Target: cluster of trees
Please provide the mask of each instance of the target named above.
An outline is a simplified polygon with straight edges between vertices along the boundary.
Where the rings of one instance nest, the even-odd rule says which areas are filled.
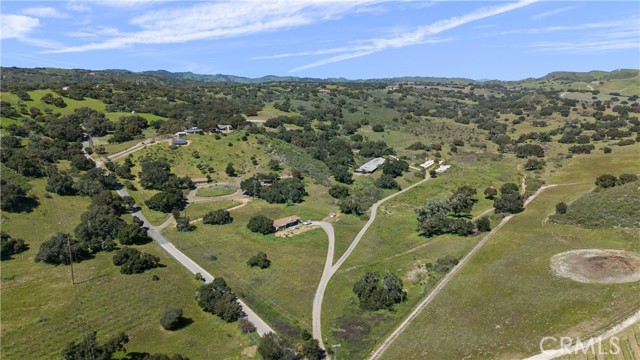
[[[2,231],[0,234],[0,260],[6,260],[11,259],[13,255],[23,252],[29,249],[29,246],[25,243],[23,239],[12,238],[8,233]]]
[[[340,211],[346,214],[350,214],[361,215],[371,207],[376,201],[380,199],[382,195],[382,191],[379,187],[373,186],[363,182],[354,186],[349,190],[347,195],[340,199],[339,206]]]
[[[144,271],[158,267],[160,263],[159,257],[142,252],[134,248],[128,247],[124,247],[115,252],[113,259],[113,264],[116,266],[120,266],[120,272],[123,274],[134,274],[143,273]]]
[[[307,331],[303,331],[298,341],[294,344],[282,337],[274,333],[265,334],[260,340],[257,350],[263,360],[292,360],[301,358],[311,360],[319,360],[324,358],[324,352],[319,346],[318,340],[312,338],[311,334]],[[298,349],[297,353],[292,348]]]
[[[55,233],[50,239],[43,242],[40,247],[35,259],[36,262],[43,262],[49,264],[58,265],[60,264],[68,265],[72,262],[80,262],[83,260],[89,259],[91,255],[87,249],[77,240],[72,238],[69,234],[61,233]]]
[[[267,257],[266,253],[265,253],[261,251],[255,255],[250,258],[247,262],[247,264],[251,267],[259,267],[260,269],[264,269],[268,268],[271,264],[271,262]]]
[[[93,331],[84,336],[82,340],[77,342],[73,341],[64,348],[61,353],[64,360],[84,360],[88,359],[107,360],[115,359],[114,355],[117,353],[128,352],[124,345],[129,342],[129,338],[127,334],[122,332],[111,338],[104,343],[97,342],[97,331]],[[180,354],[169,355],[160,353],[152,354],[141,352],[132,353],[133,358],[143,360],[189,360],[189,358]]]
[[[14,178],[9,178],[6,176],[7,172],[3,170],[3,176],[0,180],[0,208],[4,211],[17,212],[22,210],[22,205],[26,204],[30,200],[36,201],[33,197],[29,197],[28,193],[32,186],[27,181],[19,181]]]
[[[228,286],[223,278],[219,277],[211,282],[200,287],[196,294],[196,298],[200,307],[205,311],[209,312],[218,316],[225,321],[230,322],[238,320],[242,313],[242,307],[237,301],[237,297]]]
[[[113,251],[116,247],[115,240],[119,240],[120,244],[125,245],[143,244],[150,241],[142,221],[134,216],[132,224],[127,224],[121,219],[121,215],[127,211],[123,200],[112,192],[104,190],[93,196],[92,203],[85,213],[81,214],[81,223],[75,228],[74,233],[77,239],[72,238],[70,234],[58,233],[48,240],[42,243],[35,261],[53,264],[69,264],[69,251],[75,263],[90,258],[91,254],[101,251]]]
[[[500,191],[500,197],[495,199],[493,205],[497,213],[506,213],[515,214],[524,211],[524,197],[519,193],[519,189],[517,185],[513,183],[506,183],[501,186]]]
[[[152,197],[145,201],[145,203],[150,209],[167,213],[170,213],[175,210],[178,209],[178,210],[183,208],[185,204],[185,199],[183,193],[180,189],[167,189],[169,190],[164,190],[153,195]]]
[[[263,215],[255,215],[250,218],[247,226],[250,231],[260,233],[264,235],[270,234],[275,232],[275,228],[273,225],[273,220]]]
[[[400,176],[405,172],[409,170],[409,165],[406,161],[394,159],[393,158],[386,160],[382,167],[383,174],[373,183],[378,187],[384,189],[395,189],[400,190],[400,186],[395,179],[396,177]]]
[[[472,234],[475,230],[476,226],[472,222],[464,219],[470,216],[473,205],[478,201],[472,197],[477,193],[476,189],[466,185],[458,188],[449,199],[431,199],[427,200],[424,206],[416,210],[418,217],[418,222],[417,229],[421,235],[428,237],[445,233],[453,233],[464,236]]]
[[[120,218],[121,214],[125,213],[126,209],[121,198],[110,191],[105,191],[100,192],[93,197],[91,205],[86,212],[81,215],[81,223],[75,228],[74,232],[79,241],[92,253],[114,250],[116,245],[114,241],[118,236],[121,229],[125,226],[125,222]]]
[[[406,300],[406,293],[403,288],[403,284],[401,280],[393,274],[387,271],[381,277],[379,273],[371,272],[365,273],[363,277],[354,284],[353,289],[354,293],[358,296],[361,308],[367,310],[374,311],[382,309],[391,309],[394,305],[402,302]]]
[[[114,132],[112,136],[109,140],[110,143],[119,143],[129,141],[138,138],[142,135],[144,129],[148,128],[149,125],[146,119],[140,116],[135,115],[131,116],[120,117],[118,121],[115,126]]]
[[[167,191],[178,189],[185,189],[191,187],[192,183],[189,177],[178,178],[175,174],[171,173],[171,169],[170,165],[166,159],[153,159],[144,157],[140,159],[141,171],[139,175],[139,179],[140,183],[145,189],[149,189]]]
[[[267,175],[261,174],[257,174],[240,182],[240,187],[248,196],[255,196],[263,199],[270,203],[284,203],[289,204],[302,202],[307,194],[303,180],[295,177],[280,179],[277,174],[271,174]]]
[[[228,224],[233,221],[233,217],[231,216],[229,211],[221,209],[211,211],[204,215],[203,220],[203,224],[220,225]]]
[[[81,341],[77,342],[73,341],[62,351],[62,355],[65,360],[76,360],[95,359],[108,360],[113,359],[113,355],[117,352],[126,351],[125,344],[129,342],[129,338],[124,332],[120,332],[119,334],[102,344],[97,341],[97,332],[94,331],[84,337]]]
[[[604,174],[599,176],[596,180],[595,184],[598,188],[603,189],[621,185],[631,182],[638,181],[638,176],[634,174],[621,174],[618,179],[614,176],[609,174]]]
[[[42,103],[53,105],[57,107],[62,108],[66,107],[67,105],[61,97],[55,97],[50,93],[46,93],[41,99]]]

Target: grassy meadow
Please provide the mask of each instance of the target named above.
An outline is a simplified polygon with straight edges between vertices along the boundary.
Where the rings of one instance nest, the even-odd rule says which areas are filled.
[[[624,168],[632,172],[640,172],[636,153],[631,152],[614,157],[603,155],[573,158],[547,182],[560,185],[548,189],[530,204],[525,212],[516,216],[500,230],[456,276],[434,301],[417,317],[384,354],[383,358],[434,359],[483,359],[488,357],[501,359],[520,358],[537,353],[540,339],[545,336],[590,336],[637,310],[640,305],[637,297],[640,287],[637,283],[602,285],[585,284],[554,277],[549,268],[549,259],[554,254],[572,249],[589,248],[604,248],[623,249],[636,252],[640,251],[639,230],[618,228],[590,230],[571,225],[544,223],[544,219],[554,212],[555,204],[560,201],[570,202],[593,188],[593,181],[598,174]]]
[[[137,247],[141,250],[159,256],[163,267],[135,275],[122,275],[112,263],[112,253],[98,253],[94,258],[74,265],[75,285],[71,284],[70,272],[68,266],[55,266],[33,262],[40,244],[57,232],[72,232],[91,201],[86,197],[63,197],[53,194],[45,198],[45,179],[31,181],[34,186],[32,191],[41,204],[29,213],[2,213],[2,230],[17,238],[23,238],[30,247],[28,251],[16,255],[10,260],[2,261],[0,286],[2,291],[2,322],[1,326],[2,342],[0,357],[4,359],[59,359],[61,350],[70,342],[79,339],[90,331],[98,330],[98,339],[105,340],[124,330],[131,339],[127,347],[130,351],[180,353],[195,359],[205,355],[209,358],[242,359],[241,351],[252,344],[253,340],[240,332],[235,323],[227,324],[215,316],[205,313],[198,307],[193,295],[199,284],[176,262],[153,243]],[[158,322],[166,307],[182,307],[186,318],[192,319],[192,323],[180,330],[172,332],[165,331]],[[159,281],[150,280],[154,274],[159,276]]]

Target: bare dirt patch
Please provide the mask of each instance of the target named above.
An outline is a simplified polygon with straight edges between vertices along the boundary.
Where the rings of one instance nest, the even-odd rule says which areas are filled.
[[[599,283],[604,284],[634,282],[640,280],[640,256],[634,253],[621,250],[603,249],[580,249],[561,253],[553,256],[550,262],[552,272],[557,276],[571,279],[575,281],[586,283]]]

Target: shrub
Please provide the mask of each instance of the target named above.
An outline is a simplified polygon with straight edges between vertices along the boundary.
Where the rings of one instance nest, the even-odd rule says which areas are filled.
[[[492,187],[488,187],[484,190],[484,194],[487,199],[494,199],[495,197],[498,193],[496,189]]]
[[[114,265],[121,266],[120,271],[123,274],[134,274],[141,273],[149,269],[158,267],[160,259],[153,255],[145,253],[133,248],[127,247],[123,247],[114,254],[113,259]]]
[[[616,185],[617,181],[616,177],[612,175],[607,174],[603,174],[596,179],[595,185],[599,187],[600,188],[606,188],[613,187]]]
[[[346,197],[349,196],[350,192],[348,187],[343,185],[335,184],[330,187],[328,191],[331,196],[338,199],[341,199]]]
[[[218,316],[222,319],[228,322],[236,321],[240,318],[242,309],[241,305],[237,301],[237,297],[233,294],[223,278],[218,277],[211,282],[200,287],[196,294],[196,298],[200,307],[205,311],[212,313]]]
[[[229,211],[221,209],[217,210],[211,211],[204,215],[203,219],[203,223],[205,224],[218,225],[222,225],[232,223],[233,219]]]
[[[568,208],[567,204],[563,202],[560,202],[555,205],[556,214],[564,214],[566,213]]]
[[[491,230],[490,221],[488,217],[485,216],[480,218],[476,221],[476,226],[479,232],[486,232]]]
[[[395,189],[400,190],[400,186],[397,182],[393,177],[393,176],[386,173],[383,173],[374,183],[377,187],[385,189]]]
[[[256,255],[252,256],[247,262],[248,265],[252,267],[259,267],[260,269],[264,269],[268,268],[271,264],[271,262],[267,257],[265,253],[261,251]]]
[[[238,325],[240,329],[243,333],[247,333],[254,332],[256,329],[255,325],[245,317],[239,319],[238,324]]]
[[[179,329],[182,321],[183,321],[182,314],[183,316],[183,310],[180,308],[170,308],[166,309],[163,315],[160,320],[160,323],[165,330],[169,330],[171,331]]]
[[[406,293],[403,289],[402,281],[393,274],[387,271],[381,278],[379,273],[368,272],[359,280],[354,284],[353,289],[360,301],[360,307],[366,310],[374,311],[382,309],[391,309],[395,304],[400,303],[406,300]]]
[[[0,232],[0,260],[6,260],[11,259],[11,256],[30,249],[28,245],[24,243],[24,240],[20,239],[13,239],[8,233],[4,232]]]
[[[621,174],[618,179],[616,183],[616,185],[622,185],[627,183],[636,181],[638,180],[638,176],[634,174]]]

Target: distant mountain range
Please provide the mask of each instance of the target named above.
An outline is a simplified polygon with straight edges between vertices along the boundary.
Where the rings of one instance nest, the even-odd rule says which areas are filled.
[[[197,74],[190,72],[172,72],[164,70],[135,72],[124,69],[90,70],[73,69],[0,67],[3,81],[7,84],[15,84],[23,82],[39,82],[52,81],[64,83],[72,83],[76,81],[85,81],[114,78],[156,82],[159,81],[166,84],[182,84],[190,82],[223,83],[255,84],[281,82],[292,83],[327,83],[384,83],[388,84],[401,83],[447,83],[460,84],[494,82],[501,83],[540,83],[558,81],[581,82],[588,82],[610,80],[633,81],[631,85],[635,84],[640,77],[640,70],[634,69],[621,69],[612,71],[568,72],[552,72],[540,78],[530,78],[517,81],[505,81],[485,79],[476,80],[465,78],[429,77],[415,76],[410,76],[386,78],[360,79],[332,78],[318,78],[269,75],[257,78],[220,74]]]
[[[171,72],[164,70],[133,72],[121,69],[107,69],[106,72],[127,73],[138,74],[154,76],[162,78],[168,78],[182,80],[189,80],[203,82],[225,82],[230,83],[253,84],[278,82],[322,83],[339,83],[360,82],[391,83],[412,82],[435,83],[468,83],[477,81],[472,79],[462,78],[427,77],[411,76],[387,78],[362,79],[332,78],[319,78],[269,75],[257,78],[251,78],[232,75],[218,74],[197,74],[190,72]]]

